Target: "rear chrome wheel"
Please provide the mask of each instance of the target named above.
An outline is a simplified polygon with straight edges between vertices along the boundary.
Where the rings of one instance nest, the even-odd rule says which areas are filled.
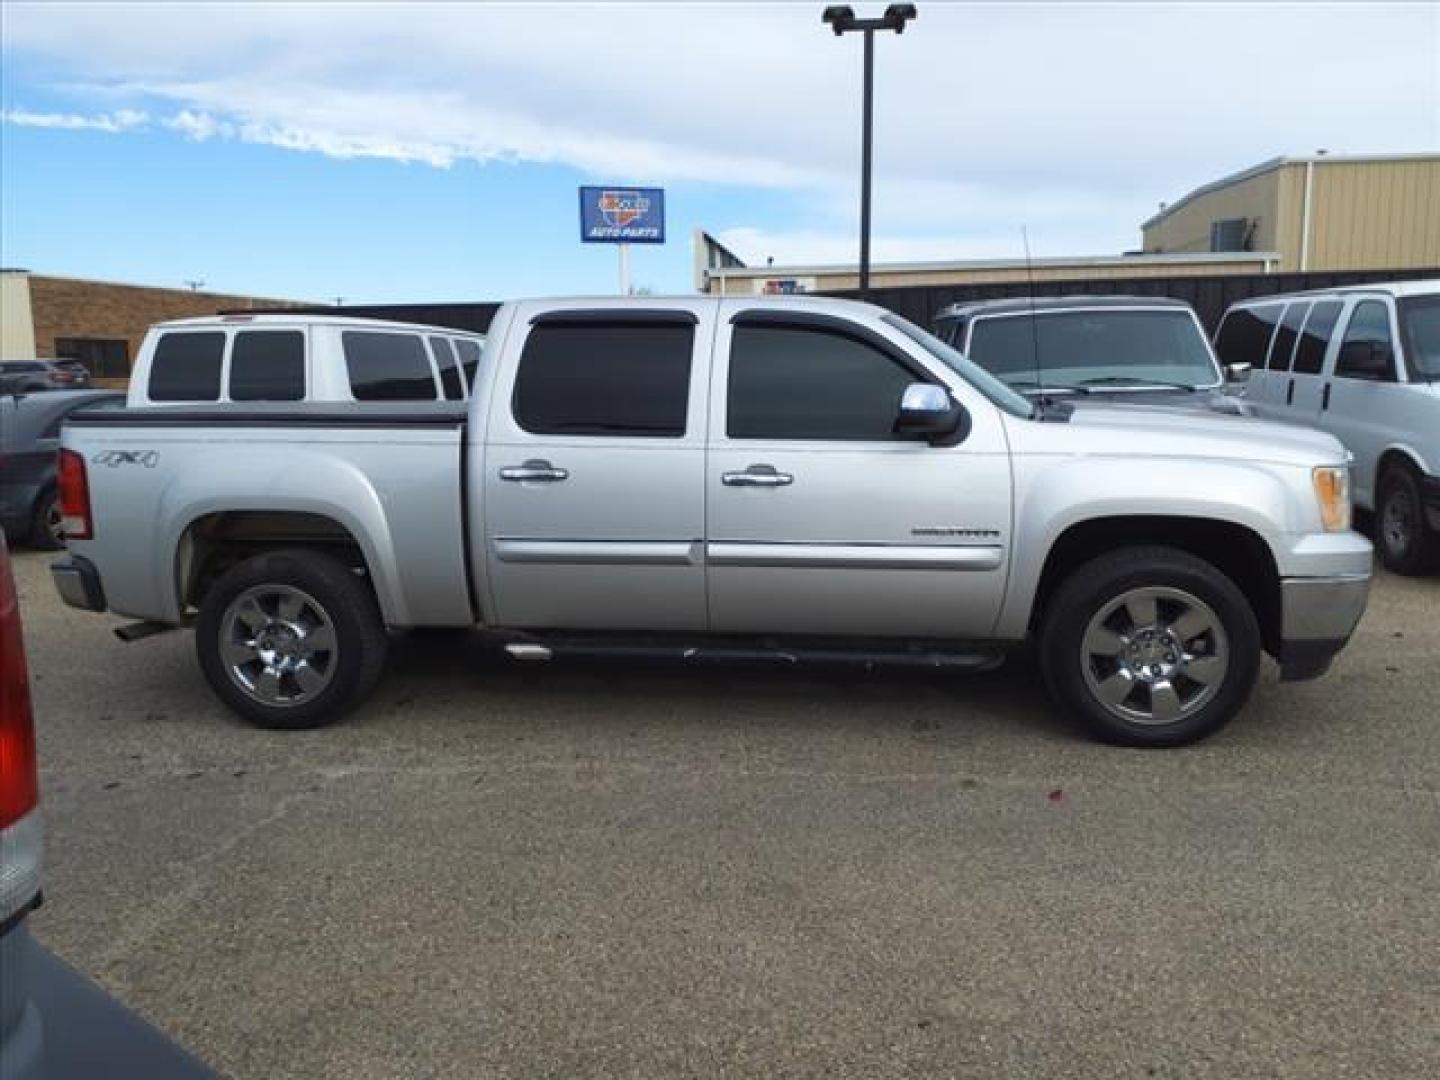
[[[1086,683],[1099,702],[1118,719],[1145,725],[1169,724],[1195,714],[1215,697],[1229,669],[1229,642],[1218,615],[1200,599],[1178,588],[1148,587],[1129,590],[1099,610],[1087,625],[1081,644],[1081,663]]]
[[[255,586],[239,594],[225,610],[221,622],[221,655],[231,680],[243,692],[266,706],[299,705],[311,700],[329,686],[339,661],[334,623],[318,600],[297,588],[278,584]]]

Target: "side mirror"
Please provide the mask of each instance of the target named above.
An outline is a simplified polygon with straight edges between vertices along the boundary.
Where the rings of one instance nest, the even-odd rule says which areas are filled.
[[[1243,383],[1249,380],[1252,370],[1252,365],[1247,362],[1227,364],[1224,369],[1225,381],[1232,383]]]
[[[959,434],[963,438],[963,429],[968,418],[962,406],[954,400],[944,388],[933,384],[913,383],[905,388],[894,428],[897,433],[929,441],[932,445],[944,442]]]
[[[1338,359],[1338,369],[1348,376],[1381,381],[1392,377],[1392,351],[1388,345],[1371,341],[1353,341],[1345,344]]]

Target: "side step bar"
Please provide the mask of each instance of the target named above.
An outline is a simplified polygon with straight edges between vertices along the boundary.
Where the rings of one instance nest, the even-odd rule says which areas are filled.
[[[949,649],[857,648],[774,645],[747,646],[720,644],[655,644],[615,643],[592,640],[547,639],[543,641],[509,642],[503,648],[513,659],[530,662],[572,657],[646,659],[679,659],[696,662],[734,662],[847,664],[867,666],[904,666],[986,671],[999,667],[1004,661],[1005,652],[993,648]]]

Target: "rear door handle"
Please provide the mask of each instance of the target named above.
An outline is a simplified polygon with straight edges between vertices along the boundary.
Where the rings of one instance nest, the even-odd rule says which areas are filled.
[[[1328,410],[1331,393],[1331,384],[1327,382],[1323,388],[1322,399],[1322,411]]]
[[[794,480],[794,475],[777,471],[773,466],[762,464],[750,465],[745,471],[724,472],[721,477],[723,485],[737,487],[745,486],[764,487],[777,487],[791,485]]]
[[[1288,406],[1293,405],[1293,401],[1295,386],[1295,381],[1293,377],[1289,379],[1286,402]]]
[[[499,475],[502,480],[514,482],[559,482],[567,479],[569,474],[567,469],[553,467],[548,461],[541,459],[530,459],[518,466],[506,466],[499,469]]]

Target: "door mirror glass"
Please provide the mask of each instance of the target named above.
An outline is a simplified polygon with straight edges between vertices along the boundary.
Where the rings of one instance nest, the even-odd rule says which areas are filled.
[[[1225,365],[1224,372],[1226,381],[1233,383],[1243,383],[1249,380],[1252,370],[1252,364],[1245,362],[1238,362]]]
[[[936,442],[955,435],[961,428],[964,417],[963,408],[940,386],[924,383],[912,383],[904,389],[895,426],[897,433]]]

